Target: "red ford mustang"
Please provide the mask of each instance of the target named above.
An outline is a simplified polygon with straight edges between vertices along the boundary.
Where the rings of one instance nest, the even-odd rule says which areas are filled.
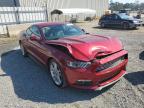
[[[20,38],[19,42],[23,56],[27,56],[29,54],[35,57],[40,62],[48,67],[50,74],[55,85],[59,87],[64,87],[68,85],[78,88],[96,90],[101,90],[101,89],[117,82],[120,78],[124,76],[126,72],[126,67],[128,60],[128,53],[124,50],[122,45],[120,41],[116,38],[107,37],[103,36],[90,34],[86,33],[81,29],[73,24],[67,23],[38,23],[40,24],[35,24],[31,26],[26,30],[22,32]]]

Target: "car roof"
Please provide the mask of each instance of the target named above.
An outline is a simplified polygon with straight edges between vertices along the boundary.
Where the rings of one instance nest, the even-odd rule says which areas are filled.
[[[115,15],[119,15],[115,13],[111,13],[113,14],[106,14],[103,16],[108,16]]]
[[[127,15],[124,13],[114,13],[105,15],[104,16],[116,15]]]
[[[32,24],[35,25],[41,28],[46,26],[55,25],[59,25],[64,24],[66,23],[58,22],[42,22],[40,23]]]

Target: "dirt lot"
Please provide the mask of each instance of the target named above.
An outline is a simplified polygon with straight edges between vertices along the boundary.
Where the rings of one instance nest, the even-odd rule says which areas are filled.
[[[8,53],[1,55],[0,76],[0,108],[144,108],[144,26],[137,30],[106,29],[101,29],[98,27],[96,27],[96,22],[89,23],[79,23],[79,25],[87,31],[90,32],[102,35],[111,36],[116,36],[120,38],[124,45],[125,49],[129,51],[129,63],[127,69],[127,73],[124,78],[123,78],[117,83],[112,87],[105,89],[101,91],[88,91],[71,88],[69,87],[64,89],[60,89],[54,86],[49,76],[44,68],[29,58],[25,58],[21,56],[19,49],[12,50],[13,47],[17,46],[17,42],[14,40],[9,42],[8,40],[5,44],[2,44],[3,40],[0,43],[0,53],[9,51]]]

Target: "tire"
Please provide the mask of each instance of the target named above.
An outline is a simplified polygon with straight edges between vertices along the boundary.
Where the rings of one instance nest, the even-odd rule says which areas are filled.
[[[100,24],[101,28],[105,28],[105,23],[102,23]]]
[[[53,59],[51,59],[49,63],[49,71],[53,82],[57,87],[62,88],[66,87],[67,85],[67,81],[66,80],[63,72],[60,65]]]
[[[136,30],[137,28],[138,27],[133,27],[133,30]]]
[[[22,55],[25,57],[29,56],[28,55],[26,50],[22,44],[20,42],[20,47]]]
[[[129,24],[127,23],[123,23],[123,29],[125,30],[129,29]]]

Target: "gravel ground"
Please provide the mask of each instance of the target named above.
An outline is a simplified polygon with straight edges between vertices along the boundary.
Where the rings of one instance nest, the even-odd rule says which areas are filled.
[[[127,73],[124,78],[123,78],[117,83],[113,86],[105,89],[101,91],[93,91],[81,90],[69,87],[64,89],[60,89],[54,86],[46,70],[40,65],[29,58],[25,58],[21,56],[19,49],[9,51],[12,47],[17,46],[17,42],[11,42],[5,46],[1,45],[0,49],[1,55],[3,52],[10,51],[1,56],[0,75],[0,108],[144,108],[144,26],[137,30],[132,30],[110,29],[101,29],[98,27],[96,27],[96,22],[91,22],[89,23],[79,23],[79,25],[87,31],[90,32],[102,35],[111,36],[116,36],[120,38],[124,45],[125,49],[129,51],[129,63],[127,69]]]
[[[0,55],[4,53],[5,52],[12,50],[14,47],[18,46],[18,37],[15,36],[10,38],[6,37],[4,37],[0,35]]]

